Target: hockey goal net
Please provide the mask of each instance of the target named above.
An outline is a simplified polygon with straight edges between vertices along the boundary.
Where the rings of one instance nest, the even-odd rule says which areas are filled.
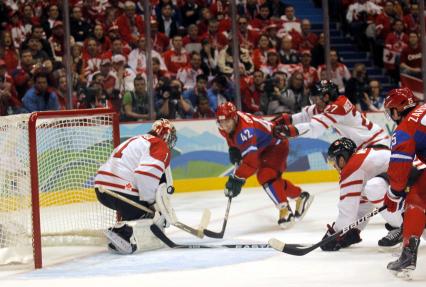
[[[108,109],[95,109],[91,110],[81,110],[46,112],[0,117],[0,264],[27,263],[33,260],[36,268],[42,268],[42,246],[61,245],[97,245],[104,241],[102,230],[114,224],[116,218],[115,213],[98,203],[93,187],[94,177],[99,166],[106,161],[113,149],[119,142],[118,115]]]

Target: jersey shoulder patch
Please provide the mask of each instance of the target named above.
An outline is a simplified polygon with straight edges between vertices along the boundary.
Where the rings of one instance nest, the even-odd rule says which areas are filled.
[[[371,150],[371,148],[366,148],[368,149],[363,149],[359,150],[351,156],[351,157],[348,162],[343,169],[341,173],[341,177],[340,182],[344,181],[346,179],[359,170],[367,157]]]

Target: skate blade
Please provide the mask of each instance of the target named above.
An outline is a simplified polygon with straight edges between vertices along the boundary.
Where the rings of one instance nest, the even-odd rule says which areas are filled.
[[[297,221],[301,221],[304,218],[307,213],[307,212],[309,209],[313,201],[314,197],[315,196],[311,195],[310,196],[308,200],[305,204],[305,209],[301,216],[297,217],[295,217],[296,222]]]
[[[392,271],[393,274],[398,278],[403,280],[408,281],[412,280],[412,271],[414,270],[406,269],[402,269],[404,270],[396,271]]]
[[[292,227],[293,227],[294,223],[295,225],[295,220],[293,220],[289,222],[281,223],[279,224],[280,228],[286,230],[284,229],[288,229]]]

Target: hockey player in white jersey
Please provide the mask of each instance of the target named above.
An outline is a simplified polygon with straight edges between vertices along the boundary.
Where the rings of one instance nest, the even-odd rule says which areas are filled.
[[[384,129],[369,120],[357,110],[355,106],[344,96],[339,94],[337,85],[330,81],[324,80],[315,85],[312,91],[311,99],[314,104],[306,107],[299,113],[291,115],[285,113],[277,117],[272,120],[276,125],[274,132],[277,137],[294,137],[300,135],[306,137],[313,137],[318,138],[329,128],[335,128],[340,135],[352,139],[359,148],[363,148],[378,145],[389,146],[389,136]]]
[[[105,234],[110,241],[108,247],[118,253],[129,254],[142,249],[147,250],[162,247],[157,238],[150,233],[149,227],[153,222],[163,226],[167,217],[167,210],[155,210],[160,208],[153,204],[157,201],[161,201],[161,197],[167,196],[165,188],[159,188],[161,183],[171,178],[169,165],[171,157],[171,149],[177,141],[176,131],[173,125],[166,119],[161,119],[154,122],[151,131],[146,134],[133,137],[120,144],[113,152],[107,162],[100,167],[95,178],[95,190],[99,201],[104,205],[118,212],[122,220],[119,224],[107,230]],[[104,192],[105,189],[116,193],[153,211],[148,212],[135,207]]]
[[[389,149],[385,147],[378,147],[357,149],[355,143],[350,139],[343,137],[333,142],[328,149],[328,161],[340,174],[340,199],[338,205],[339,213],[337,218],[333,224],[327,226],[328,229],[324,238],[328,237],[341,230],[374,209],[376,205],[379,207],[383,205],[384,197],[389,187],[386,177],[386,173],[389,163],[391,153]],[[403,220],[401,211],[392,213],[385,210],[380,213],[392,231],[378,242],[379,246],[388,247],[396,245],[402,241],[402,232],[400,228]],[[336,251],[361,241],[360,232],[366,226],[367,222],[365,222],[358,227],[350,230],[335,240],[321,246],[322,250],[329,251]]]

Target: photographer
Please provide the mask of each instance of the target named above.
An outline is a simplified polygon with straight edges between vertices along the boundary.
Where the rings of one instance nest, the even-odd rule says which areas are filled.
[[[364,64],[360,63],[356,64],[352,73],[352,77],[347,83],[345,89],[345,96],[350,100],[353,105],[355,105],[358,111],[362,111],[361,110],[360,102],[364,99],[364,95],[367,91],[369,87],[368,85],[369,81],[368,77],[366,73],[366,68]]]
[[[182,95],[182,90],[183,90],[181,82],[178,80],[171,80],[170,84],[166,81],[159,83],[158,92],[159,99],[157,103],[158,110],[158,114],[160,118],[172,119],[187,118],[193,113],[190,103],[186,102]]]
[[[283,72],[278,72],[273,73],[272,77],[268,77],[264,82],[262,89],[263,89],[263,93],[261,97],[260,102],[261,111],[265,114],[274,114],[282,112],[287,112],[287,109],[283,105],[280,100],[281,95],[285,92],[287,83],[287,75]]]

